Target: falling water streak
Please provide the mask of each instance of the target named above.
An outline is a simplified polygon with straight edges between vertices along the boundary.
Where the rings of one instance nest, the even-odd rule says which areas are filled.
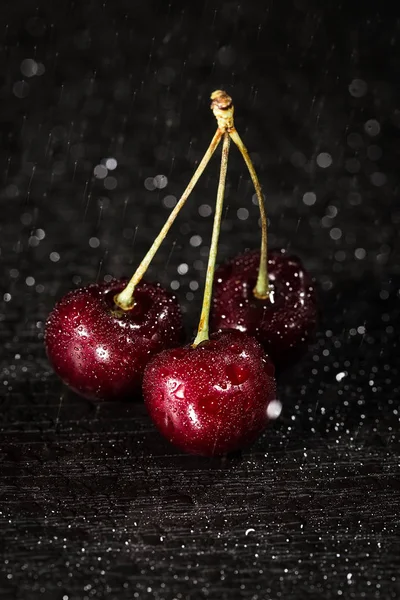
[[[130,247],[132,251],[130,254],[130,257],[128,261],[129,266],[131,266],[134,262],[134,252],[133,252],[137,236],[139,226],[137,225],[135,228],[133,237],[132,238],[131,246]]]
[[[317,399],[314,412],[313,414],[313,418],[315,419],[320,400],[320,398],[318,395]]]
[[[237,187],[237,191],[239,195],[240,189],[240,188],[244,180],[244,178],[243,173],[240,173],[238,180]]]
[[[185,60],[184,59],[181,71],[181,83],[184,79],[185,70],[187,62],[186,60]]]
[[[23,117],[23,121],[20,134],[21,136],[22,137],[23,137],[26,123],[27,119],[27,115],[25,114]]]
[[[224,213],[221,222],[221,227],[227,218],[228,213],[231,205],[227,204],[224,210]]]
[[[128,120],[128,119],[131,115],[132,111],[133,108],[136,100],[137,91],[136,89],[133,93],[131,102],[130,103],[128,108],[127,117],[126,124]]]
[[[311,102],[309,117],[310,115],[311,117],[314,109],[314,107],[317,97],[318,96],[314,95]]]
[[[90,200],[91,200],[92,194],[90,191],[87,196],[86,206],[85,207],[84,218],[83,220],[85,221],[87,214],[89,206]]]
[[[31,190],[32,183],[33,179],[36,169],[36,165],[35,164],[32,168],[32,171],[27,191],[27,195],[25,204],[28,204],[29,202]]]
[[[193,141],[191,140],[190,139],[189,146],[187,153],[187,159],[190,163],[191,159],[191,156]]]
[[[127,208],[129,201],[129,196],[126,196],[125,201],[124,199],[124,204],[123,208],[122,217],[123,222],[125,222],[125,219]]]
[[[100,206],[99,207],[99,214],[98,219],[96,225],[96,230],[100,228],[101,218],[102,220],[103,209],[103,205],[102,205]]]
[[[169,179],[173,170],[175,161],[175,156],[173,156],[171,160],[171,165],[170,170],[168,175],[168,179]]]
[[[52,132],[50,132],[48,138],[48,140],[45,151],[45,159],[47,159],[47,156],[49,152],[52,136]]]
[[[50,37],[49,42],[52,43],[54,39],[53,37],[54,35],[54,29],[55,31],[54,23],[51,23],[50,26]],[[58,53],[56,53],[57,55],[58,57]]]
[[[363,343],[367,333],[366,326],[366,320],[364,320],[363,324],[364,330],[364,332],[361,339],[359,346],[360,349]]]
[[[138,224],[135,228],[135,229],[132,241],[131,247],[133,250],[135,243],[138,231],[138,226],[139,228]]]
[[[78,161],[76,160],[74,163],[74,167],[72,181],[73,183],[75,180],[75,179],[77,168]]]
[[[303,217],[299,217],[298,222],[297,220],[297,225],[295,231],[295,233],[297,233],[299,228],[300,222],[302,218]]]
[[[215,452],[216,446],[218,442],[220,435],[220,430],[222,426],[222,423],[218,423],[218,426],[215,432],[215,436],[213,448],[212,454],[216,453]]]
[[[59,56],[59,52],[55,52],[55,58],[53,66],[53,76],[55,75],[58,59]],[[54,32],[54,27],[52,27],[52,28]]]
[[[172,243],[172,246],[166,261],[165,266],[164,268],[166,269],[169,265],[171,258],[176,246],[176,241],[175,239]]]
[[[98,283],[100,276],[101,270],[103,266],[104,262],[108,255],[108,249],[106,249],[99,263],[98,269],[96,277],[96,283]]]
[[[359,433],[360,433],[361,427],[358,427],[354,432],[353,437],[354,441],[355,441]]]
[[[61,87],[60,93],[58,101],[58,104],[62,103],[61,102],[64,91],[64,84],[62,84]]]
[[[146,71],[148,74],[150,66],[152,58],[153,53],[153,49],[155,40],[155,37],[153,37],[151,41],[151,45],[149,55],[148,62],[146,67]]]
[[[84,202],[86,199],[87,189],[88,191],[89,180],[87,180],[85,184],[84,193],[83,191],[82,201]],[[86,216],[86,213],[85,214]]]
[[[258,88],[255,88],[253,102],[253,107],[256,104],[258,95]]]
[[[4,183],[7,183],[9,172],[10,167],[11,163],[12,157],[10,156],[7,161],[7,163],[4,178],[5,178]]]
[[[71,146],[73,129],[74,123],[75,122],[71,121],[70,128],[68,133],[67,144],[67,151],[66,158],[69,159]]]
[[[60,397],[60,402],[58,408],[58,410],[55,422],[55,426],[54,428],[56,432],[56,430],[59,422],[59,418],[61,410],[62,405],[63,403],[64,395],[63,393]]]

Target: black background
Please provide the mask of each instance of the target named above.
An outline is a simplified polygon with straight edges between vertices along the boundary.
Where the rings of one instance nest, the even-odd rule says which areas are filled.
[[[34,3],[20,0],[2,4],[0,89],[1,249],[1,392],[0,505],[2,552],[0,598],[67,600],[83,599],[282,598],[395,598],[400,591],[399,374],[398,341],[400,275],[397,231],[400,220],[398,199],[400,144],[398,20],[363,3],[361,10],[308,0],[269,2],[67,1]],[[179,197],[216,129],[208,97],[214,88],[225,88],[235,99],[237,127],[251,153],[267,197],[271,245],[289,248],[301,256],[319,286],[321,321],[316,343],[298,365],[281,376],[279,395],[285,411],[252,449],[230,459],[200,459],[179,454],[153,428],[141,403],[92,405],[65,389],[47,364],[43,346],[43,324],[56,299],[72,288],[111,275],[131,274],[169,213],[167,196]],[[215,157],[150,267],[149,277],[173,286],[183,306],[189,338],[198,318],[212,219],[204,205],[214,205],[219,160]],[[249,178],[237,150],[232,147],[219,258],[224,259],[259,243],[258,215]],[[94,176],[94,168],[110,156],[119,163],[106,180]],[[148,189],[156,175],[167,176],[165,188]]]

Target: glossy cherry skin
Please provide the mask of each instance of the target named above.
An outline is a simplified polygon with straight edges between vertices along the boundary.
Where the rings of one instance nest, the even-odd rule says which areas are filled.
[[[171,442],[188,453],[206,456],[222,455],[250,445],[262,432],[270,419],[267,406],[276,398],[276,383],[274,377],[274,367],[258,342],[253,338],[239,332],[227,331],[212,335],[209,341],[202,343],[195,348],[191,346],[164,351],[153,358],[146,367],[143,382],[143,390],[146,406],[151,417],[160,432]]]
[[[317,315],[317,303],[315,289],[311,277],[305,270],[299,258],[289,255],[284,250],[268,252],[268,270],[271,293],[269,300],[258,300],[253,294],[258,272],[260,256],[259,251],[250,251],[237,257],[223,265],[215,273],[214,294],[211,318],[211,327],[213,331],[225,329],[236,329],[254,336],[263,346],[277,368],[285,367],[296,360],[306,348],[316,329]]]
[[[114,280],[108,283],[93,284],[86,287],[69,292],[57,303],[47,320],[45,332],[45,344],[49,360],[55,371],[66,384],[77,393],[89,399],[110,401],[128,398],[139,391],[145,366],[153,354],[178,345],[182,342],[183,330],[181,312],[176,298],[158,284],[142,282],[135,289],[135,304],[132,310],[123,311],[114,304],[114,296],[126,286],[126,280]]]

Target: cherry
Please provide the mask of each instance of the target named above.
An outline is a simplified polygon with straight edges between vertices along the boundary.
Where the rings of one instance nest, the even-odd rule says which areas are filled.
[[[207,456],[219,455],[231,452],[252,444],[265,428],[269,420],[277,416],[276,387],[273,364],[264,353],[261,345],[253,338],[237,331],[226,331],[215,334],[195,347],[189,346],[182,348],[164,351],[153,358],[146,366],[143,383],[143,390],[146,406],[152,419],[161,433],[171,442],[186,452]]]
[[[305,348],[315,330],[317,317],[317,307],[315,289],[310,275],[305,271],[299,258],[288,254],[283,250],[275,250],[268,253],[268,267],[270,291],[268,299],[257,299],[253,291],[256,282],[260,257],[260,251],[251,251],[236,257],[216,270],[211,323],[212,330],[235,329],[255,336],[264,347],[276,366],[282,367],[287,365],[298,357]]]
[[[139,391],[144,369],[152,355],[166,348],[177,346],[182,340],[183,329],[180,309],[175,297],[159,285],[141,281],[135,288],[135,302],[132,309],[123,310],[115,304],[115,295],[121,292],[126,286],[127,280],[114,280],[109,283],[93,284],[70,292],[57,303],[47,320],[45,334],[45,345],[49,359],[55,371],[68,386],[80,395],[92,399],[113,400],[129,397]]]
[[[162,349],[178,345],[182,337],[181,313],[175,298],[157,284],[142,283],[142,278],[154,256],[223,137],[223,132],[218,128],[205,154],[188,185],[129,282],[124,280],[116,280],[108,284],[95,284],[68,294],[57,304],[47,321],[45,343],[48,356],[57,374],[75,391],[88,398],[108,400],[127,397],[135,393],[140,383],[145,365],[152,355]]]
[[[177,349],[164,351],[152,359],[146,367],[143,382],[143,392],[148,412],[161,433],[180,448],[191,453],[209,456],[218,455],[238,450],[252,443],[264,429],[269,419],[277,416],[280,411],[280,403],[274,402],[276,391],[273,365],[256,339],[238,331],[224,331],[209,337],[209,319],[215,268],[221,222],[230,143],[231,139],[237,144],[258,186],[256,194],[260,195],[260,187],[248,154],[234,126],[232,100],[224,91],[218,90],[211,95],[212,102],[211,106],[218,123],[216,138],[223,138],[220,173],[212,234],[202,306],[197,335],[192,345]],[[259,296],[264,296],[268,291],[267,260],[261,261],[256,291]],[[262,250],[266,258],[266,230],[264,226],[262,242]],[[266,223],[265,212],[261,222]]]

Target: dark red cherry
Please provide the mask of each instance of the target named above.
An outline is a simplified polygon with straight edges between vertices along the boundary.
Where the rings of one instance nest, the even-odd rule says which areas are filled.
[[[277,368],[286,366],[298,358],[306,347],[316,329],[317,313],[317,305],[315,289],[310,275],[305,271],[299,258],[292,256],[283,251],[269,251],[268,262],[269,281],[271,291],[269,300],[258,300],[253,294],[258,272],[260,256],[259,251],[251,251],[236,257],[216,270],[211,318],[211,327],[213,331],[225,329],[236,329],[256,337],[263,346]]]
[[[212,335],[209,341],[203,342],[195,348],[188,346],[174,350],[166,350],[154,357],[146,367],[143,382],[143,392],[148,412],[159,430],[168,440],[186,452],[207,456],[219,455],[240,449],[253,443],[265,428],[269,420],[278,416],[276,409],[281,406],[276,400],[276,385],[274,377],[274,367],[258,342],[253,338],[239,332],[227,331]]]
[[[45,343],[49,360],[55,371],[66,384],[79,394],[90,399],[115,400],[130,397],[140,389],[144,368],[153,354],[178,345],[182,340],[183,329],[180,308],[175,297],[158,284],[142,282],[136,286],[134,295],[135,305],[131,310],[123,311],[114,304],[114,296],[126,286],[126,280],[114,280],[109,283],[94,284],[70,292],[59,301],[49,316],[46,324]]]

